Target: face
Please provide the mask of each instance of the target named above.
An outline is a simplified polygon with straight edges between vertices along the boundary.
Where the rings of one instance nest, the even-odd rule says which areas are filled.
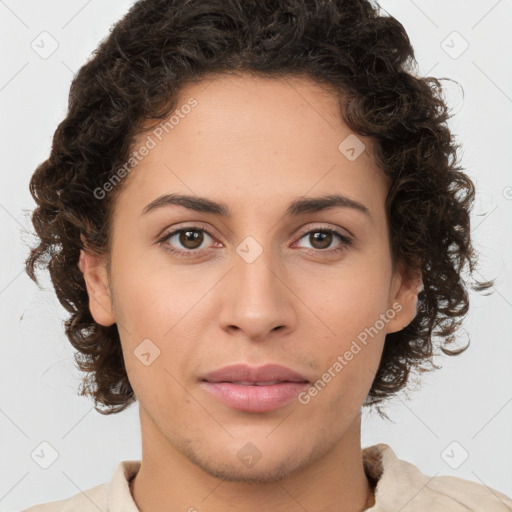
[[[314,83],[298,78],[280,79],[222,76],[183,88],[172,129],[150,131],[140,136],[133,149],[150,148],[130,173],[115,203],[109,275],[102,260],[83,259],[92,315],[99,324],[118,324],[129,379],[139,402],[143,435],[168,453],[180,453],[211,474],[234,480],[269,481],[301,469],[336,447],[346,437],[354,434],[362,405],[377,371],[386,334],[402,329],[415,315],[415,300],[411,291],[418,286],[400,268],[393,272],[385,207],[388,181],[371,159],[372,141],[353,133],[341,120],[336,95]],[[263,392],[261,386],[206,384],[207,374],[238,362],[253,367],[276,363],[298,373],[307,384],[276,383]],[[335,195],[351,199],[327,208],[306,201]],[[193,196],[196,209],[168,201],[169,194]],[[222,205],[227,213],[197,206],[199,197]],[[241,463],[249,456],[258,461],[254,465]],[[298,200],[302,202],[291,211],[289,206]]]

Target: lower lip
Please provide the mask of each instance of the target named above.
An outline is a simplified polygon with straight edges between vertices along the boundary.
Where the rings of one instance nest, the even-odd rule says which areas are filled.
[[[228,382],[221,382],[215,383],[204,381],[201,383],[205,389],[212,394],[223,403],[231,407],[242,411],[251,412],[262,412],[274,410],[292,401],[302,391],[309,386],[309,382],[285,382],[277,384],[265,386],[247,385],[240,385]]]

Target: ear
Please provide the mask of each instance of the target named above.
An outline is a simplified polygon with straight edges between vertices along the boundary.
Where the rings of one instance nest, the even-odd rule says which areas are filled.
[[[83,274],[89,298],[89,306],[91,314],[97,323],[104,326],[109,326],[115,323],[115,317],[113,312],[111,294],[110,295],[109,280],[106,265],[106,256],[101,256],[90,253],[84,250],[81,250],[78,266]]]
[[[423,287],[421,270],[406,268],[403,263],[399,263],[393,279],[390,291],[389,304],[389,308],[396,312],[395,316],[387,324],[387,332],[390,333],[400,331],[412,322],[417,313],[417,307],[418,295]]]

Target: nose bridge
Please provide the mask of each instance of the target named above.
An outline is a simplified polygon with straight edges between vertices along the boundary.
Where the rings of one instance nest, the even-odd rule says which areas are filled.
[[[220,319],[223,328],[243,330],[248,337],[255,338],[261,338],[277,327],[290,327],[295,317],[292,304],[281,274],[282,267],[277,259],[279,255],[274,254],[271,247],[264,247],[252,237],[247,237],[236,248],[234,256],[234,268],[229,274],[228,293],[222,307]]]

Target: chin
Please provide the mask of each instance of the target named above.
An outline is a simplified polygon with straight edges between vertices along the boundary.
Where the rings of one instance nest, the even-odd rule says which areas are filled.
[[[271,461],[261,452],[261,458],[256,459],[256,452],[254,460],[250,460],[246,454],[244,462],[244,453],[234,456],[216,457],[199,454],[193,451],[183,454],[193,463],[207,473],[221,480],[232,482],[241,482],[257,484],[266,483],[274,483],[289,476],[307,464],[309,458],[297,459],[296,449],[293,455],[279,457],[279,454],[274,453]],[[246,453],[250,452],[251,448],[247,446]]]

